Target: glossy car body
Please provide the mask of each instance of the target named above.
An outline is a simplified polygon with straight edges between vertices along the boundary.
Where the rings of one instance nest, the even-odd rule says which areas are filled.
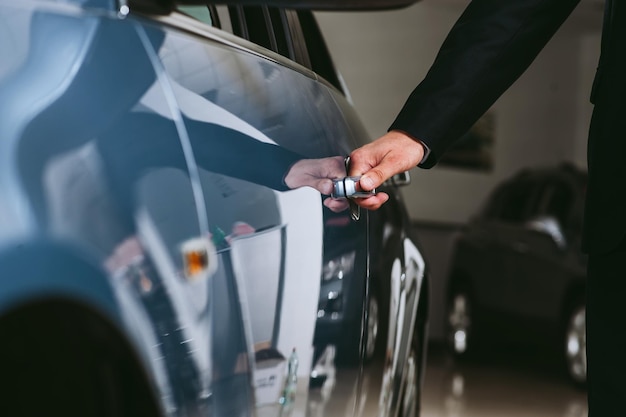
[[[318,350],[328,344],[334,344],[338,349],[338,359],[349,362],[357,356],[353,354],[360,350],[359,337],[352,333],[358,330],[364,308],[368,309],[367,331],[365,335],[364,350],[365,360],[372,360],[377,353],[383,353],[389,318],[390,301],[392,292],[402,279],[401,272],[406,264],[403,246],[406,239],[418,242],[411,232],[411,224],[398,187],[409,182],[407,174],[393,178],[379,189],[391,195],[390,202],[377,211],[369,213],[369,230],[374,238],[370,239],[370,280],[366,282],[359,278],[359,271],[353,271],[344,265],[354,265],[355,250],[350,245],[332,245],[344,231],[337,225],[345,222],[347,227],[356,228],[357,224],[353,222],[348,223],[342,215],[337,216],[330,212],[327,221],[330,230],[325,236],[326,247],[324,264],[318,310],[318,319],[314,341]],[[426,326],[427,311],[419,313],[420,325]],[[367,298],[362,297],[366,283],[370,285]],[[426,311],[427,305],[424,303],[419,306]]]
[[[579,384],[586,380],[584,301],[585,297],[586,259],[580,250],[584,199],[586,184],[586,173],[568,164],[555,167],[523,170],[496,187],[483,208],[460,234],[455,244],[448,287],[448,339],[454,352],[464,354],[480,345],[507,341],[527,346],[539,346],[556,349],[566,365],[571,378]]]
[[[6,415],[127,416],[211,416],[360,415],[366,395],[379,396],[379,415],[417,415],[426,326],[427,290],[424,259],[392,209],[401,206],[395,185],[388,184],[393,202],[381,212],[353,220],[354,210],[331,211],[322,203],[328,198],[312,186],[288,186],[301,160],[309,167],[338,160],[368,138],[338,81],[311,12],[254,7],[194,6],[163,15],[137,14],[111,1],[1,1],[0,8],[0,327],[5,341],[0,348],[0,368],[9,386],[2,390]],[[371,278],[379,263],[391,262],[389,292],[377,294],[390,309],[385,360],[363,367],[363,349],[355,351],[354,368],[336,369],[334,362],[336,340],[326,340],[319,356],[314,351],[321,281],[329,261],[347,254],[355,284],[346,296],[360,301],[360,312],[349,331],[357,341],[367,338],[368,301],[378,288]],[[372,395],[366,388],[369,374],[383,377]],[[308,382],[310,375],[325,375],[321,388]]]

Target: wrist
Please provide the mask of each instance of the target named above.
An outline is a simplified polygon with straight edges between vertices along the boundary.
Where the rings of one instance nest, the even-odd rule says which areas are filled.
[[[398,136],[406,140],[409,140],[419,145],[416,149],[418,149],[418,154],[416,159],[417,161],[415,165],[419,166],[427,160],[431,152],[429,147],[420,139],[415,137],[404,131],[400,130],[392,130],[388,132],[393,135]]]

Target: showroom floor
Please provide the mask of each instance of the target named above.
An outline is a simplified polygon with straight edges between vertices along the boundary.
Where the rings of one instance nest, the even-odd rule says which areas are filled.
[[[427,362],[427,367],[423,390],[422,417],[587,417],[586,396],[584,390],[574,387],[563,375],[554,360],[546,359],[540,360],[538,354],[526,353],[522,354],[506,353],[493,354],[472,362],[459,364],[437,349],[431,349]]]
[[[456,363],[441,349],[429,347],[425,377],[423,385],[421,417],[587,417],[586,394],[583,390],[574,386],[565,378],[556,360],[526,351],[522,354],[506,352],[490,352],[483,358],[470,362]],[[378,405],[381,375],[377,372],[365,371],[362,389],[363,397],[355,414],[365,417],[379,417]],[[351,401],[345,401],[354,392],[341,384],[337,384],[346,392],[336,394],[331,402],[325,403],[323,408],[316,407],[316,412],[307,414],[311,416],[345,416],[352,415]],[[339,381],[345,376],[353,377],[354,370],[339,370],[337,376]]]

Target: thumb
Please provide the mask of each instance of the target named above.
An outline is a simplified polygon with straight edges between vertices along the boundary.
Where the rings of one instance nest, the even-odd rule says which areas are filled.
[[[350,174],[353,175],[361,175],[360,185],[365,191],[369,191],[379,186],[390,177],[396,174],[414,167],[422,159],[424,152],[424,148],[422,144],[408,135],[400,131],[396,131],[392,130],[380,138],[352,152]]]
[[[381,186],[385,181],[395,174],[397,170],[396,166],[392,162],[384,159],[381,163],[364,173],[361,177],[359,184],[363,190],[368,191]]]

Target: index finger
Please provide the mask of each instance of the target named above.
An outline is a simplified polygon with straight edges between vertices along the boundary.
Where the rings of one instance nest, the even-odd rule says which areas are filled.
[[[370,197],[354,199],[353,201],[358,205],[363,208],[370,210],[376,210],[381,207],[384,203],[388,201],[389,195],[383,192],[380,192]]]

